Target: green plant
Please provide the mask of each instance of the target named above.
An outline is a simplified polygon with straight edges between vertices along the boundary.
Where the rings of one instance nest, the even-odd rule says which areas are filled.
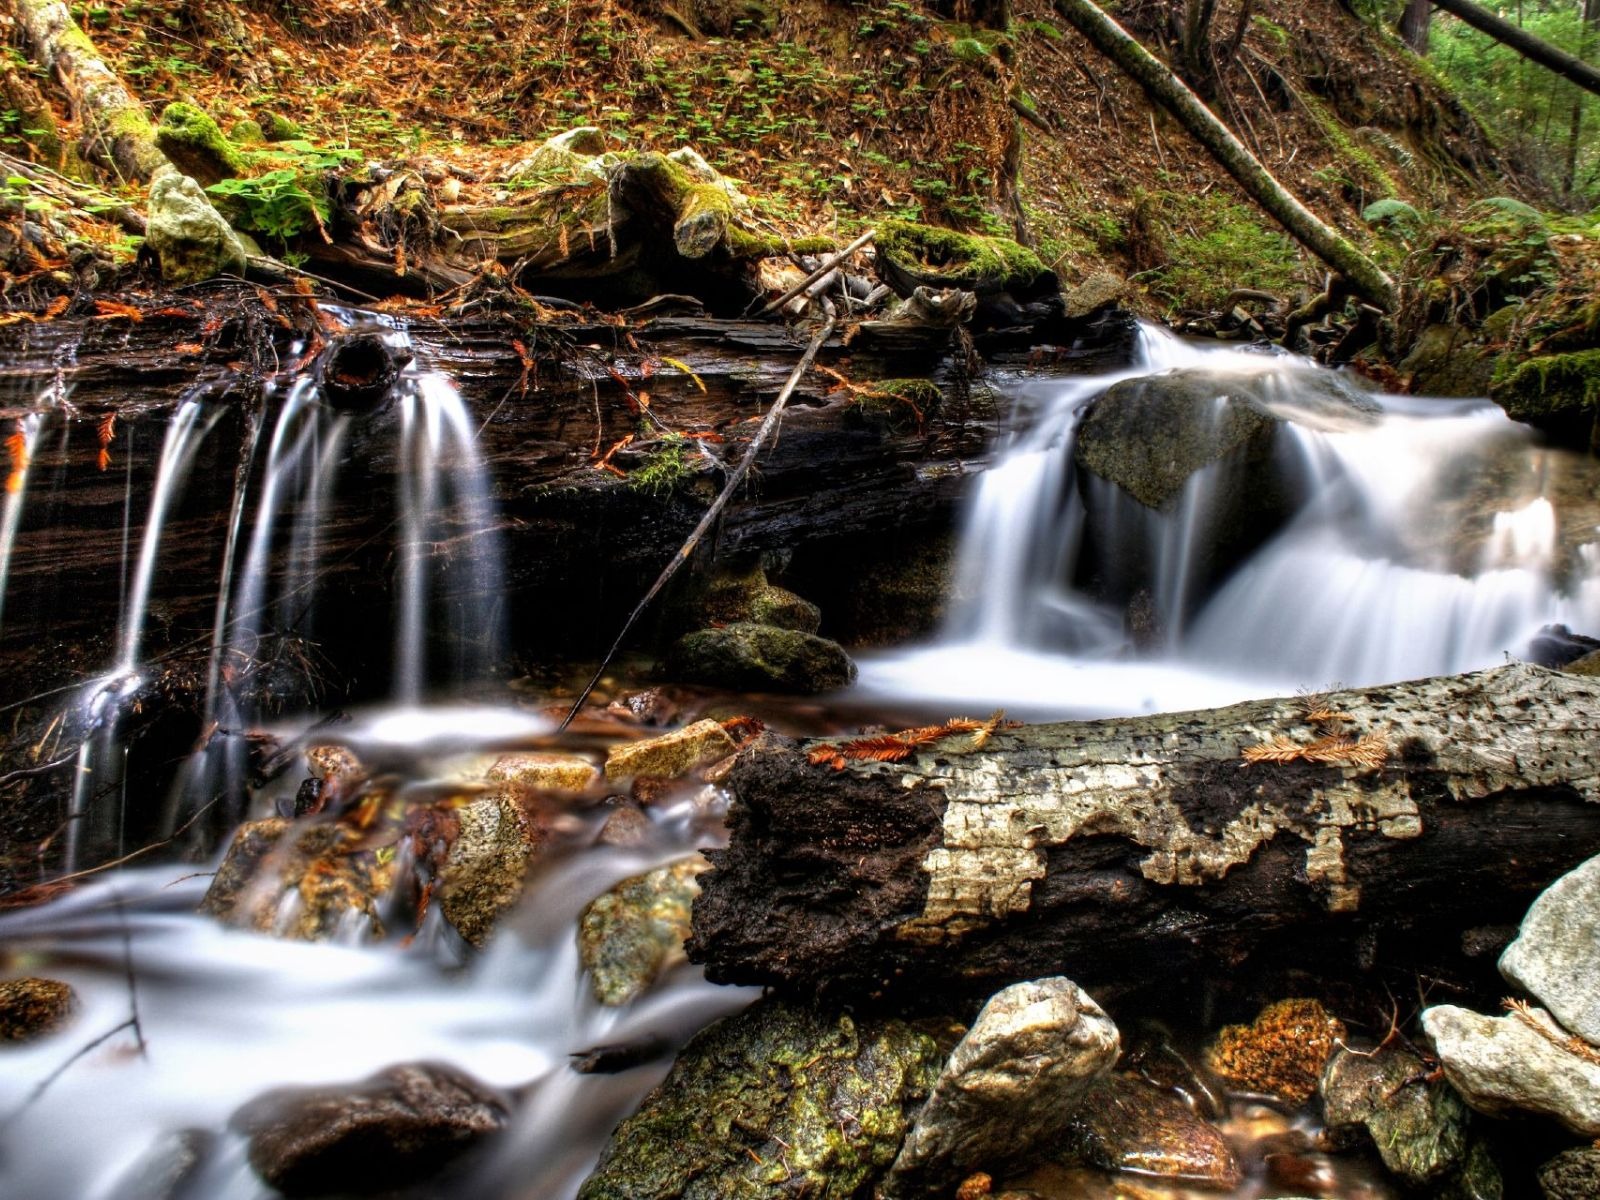
[[[687,457],[688,439],[678,433],[666,433],[660,437],[645,464],[630,471],[626,479],[629,486],[655,496],[666,495],[675,490],[694,473]]]
[[[279,169],[254,178],[221,180],[205,190],[221,199],[230,221],[246,232],[285,241],[323,223],[329,216],[326,200],[312,195],[301,183],[300,175],[292,169]]]

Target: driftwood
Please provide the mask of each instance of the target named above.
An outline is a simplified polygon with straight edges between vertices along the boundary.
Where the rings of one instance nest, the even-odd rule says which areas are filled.
[[[1370,259],[1291,194],[1187,86],[1091,0],[1056,0],[1056,9],[1097,48],[1140,85],[1149,96],[1169,112],[1227,170],[1251,198],[1301,244],[1349,280],[1362,297],[1386,311],[1392,311],[1398,302],[1393,280]]]
[[[1552,71],[1587,91],[1600,95],[1600,69],[1509,22],[1470,0],[1432,0],[1434,6],[1451,14],[1535,63]]]
[[[702,878],[689,954],[718,982],[776,985],[856,996],[988,993],[1006,982],[1064,973],[1092,988],[1162,988],[1192,969],[1214,975],[1245,961],[1333,970],[1457,946],[1466,928],[1516,921],[1536,891],[1600,849],[1600,682],[1523,665],[1306,699],[1255,701],[1217,710],[996,731],[981,751],[958,733],[891,764],[847,757],[883,745],[803,747],[768,735],[741,755],[732,772],[731,843]],[[842,770],[818,759],[846,754]]]

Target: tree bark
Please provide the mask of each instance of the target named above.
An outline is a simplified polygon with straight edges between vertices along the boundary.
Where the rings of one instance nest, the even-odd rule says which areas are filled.
[[[1408,0],[1400,20],[1397,31],[1401,39],[1419,56],[1426,56],[1428,52],[1432,10],[1432,0]]]
[[[167,160],[155,144],[154,131],[144,109],[105,62],[87,35],[77,27],[66,4],[58,0],[14,0],[13,8],[38,63],[55,74],[73,103],[74,111],[86,131],[91,154],[113,169],[125,181],[148,179]]]
[[[1192,969],[1215,975],[1248,959],[1327,970],[1372,962],[1375,947],[1455,945],[1467,927],[1516,921],[1535,892],[1600,848],[1600,682],[1521,665],[1331,695],[1323,706],[1348,718],[1334,728],[1384,737],[1389,757],[1380,765],[1299,760],[1245,763],[1243,749],[1284,736],[1305,746],[1325,734],[1308,724],[1308,701],[1267,700],[1212,711],[1036,726],[998,734],[979,752],[958,735],[901,763],[813,764],[804,749],[769,736],[744,753],[734,767],[731,845],[710,855],[716,870],[702,877],[689,952],[716,982],[765,984],[867,997],[956,991],[985,996],[1004,983],[1058,973],[1113,993],[1175,982]]]
[[[1455,16],[1531,61],[1552,71],[1589,92],[1600,94],[1600,69],[1503,19],[1470,0],[1433,0],[1435,6]]]
[[[1056,0],[1056,9],[1085,37],[1141,86],[1150,97],[1169,111],[1238,182],[1245,192],[1301,244],[1349,280],[1364,299],[1388,312],[1397,304],[1395,285],[1388,275],[1338,232],[1324,222],[1287,190],[1183,82],[1090,0]]]

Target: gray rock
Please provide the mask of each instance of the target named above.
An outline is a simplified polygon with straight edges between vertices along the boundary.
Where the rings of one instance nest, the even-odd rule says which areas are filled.
[[[1555,881],[1536,899],[1524,918],[1517,938],[1507,949],[1499,961],[1500,972],[1509,982],[1536,997],[1566,1029],[1594,1045],[1600,1045],[1600,856],[1596,856]]]
[[[665,668],[672,679],[740,690],[773,691],[810,694],[835,690],[848,686],[856,677],[856,667],[839,644],[807,633],[752,623],[737,623],[718,629],[707,629],[685,635],[671,648]]]
[[[1096,1003],[1069,979],[1054,977],[1010,986],[991,997],[952,1054],[894,1164],[882,1192],[887,1196],[918,1196],[951,1189],[971,1172],[1021,1165],[1052,1150],[1065,1118],[1074,1112],[1095,1083],[1113,1067],[1121,1048],[1118,1030]]]
[[[387,1069],[359,1083],[343,1086],[280,1090],[255,1099],[235,1113],[230,1125],[249,1138],[248,1155],[252,1167],[263,1180],[286,1196],[373,1195],[428,1178],[446,1168],[506,1124],[510,1108],[506,1097],[451,1067],[438,1064],[404,1064]]]
[[[510,793],[490,793],[462,807],[458,813],[459,829],[441,869],[437,891],[441,914],[467,942],[480,947],[486,943],[497,920],[519,900],[531,860],[548,839],[520,802]]]
[[[711,867],[704,857],[698,854],[622,882],[587,906],[580,919],[578,932],[581,966],[591,974],[591,985],[597,1001],[608,1006],[622,1006],[640,995],[664,972],[685,960],[684,943],[689,934],[692,903],[700,891],[697,876]]]
[[[1585,1146],[1564,1151],[1543,1164],[1538,1171],[1538,1180],[1545,1200],[1591,1200],[1600,1195],[1600,1148]]]
[[[776,999],[762,1002],[701,1032],[686,1046],[666,1079],[615,1132],[597,1167],[579,1192],[579,1200],[732,1200],[859,1200],[892,1162],[916,1108],[927,1097],[942,1058],[933,1039],[894,1019],[828,1013]]]
[[[1228,1191],[1237,1188],[1243,1178],[1238,1162],[1221,1133],[1176,1097],[1131,1077],[1115,1074],[1094,1083],[1067,1127],[1059,1159],[1115,1172],[1126,1171]]]
[[[157,170],[150,188],[145,245],[156,255],[164,282],[175,287],[199,282],[224,272],[245,270],[246,252],[230,226],[209,201],[198,182],[168,166]]]
[[[1458,1094],[1443,1080],[1428,1081],[1429,1070],[1418,1056],[1404,1049],[1386,1048],[1371,1053],[1340,1050],[1330,1059],[1320,1083],[1326,1124],[1335,1131],[1357,1126],[1369,1133],[1387,1169],[1408,1185],[1420,1186],[1459,1169],[1467,1159],[1469,1110]]]
[[[1521,1110],[1553,1117],[1575,1133],[1590,1137],[1600,1135],[1600,1057],[1589,1058],[1564,1044],[1569,1037],[1542,1009],[1493,1019],[1455,1006],[1437,1006],[1423,1011],[1422,1022],[1448,1079],[1471,1107],[1492,1117]]]

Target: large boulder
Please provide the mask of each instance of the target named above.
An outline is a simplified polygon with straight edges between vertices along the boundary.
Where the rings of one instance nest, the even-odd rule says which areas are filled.
[[[212,205],[196,180],[165,166],[157,171],[150,188],[145,245],[155,254],[164,282],[176,287],[199,282],[225,272],[242,272],[247,264],[244,244]]]
[[[1447,1078],[1471,1107],[1492,1117],[1525,1111],[1552,1117],[1571,1130],[1585,1137],[1600,1137],[1600,1053],[1565,1032],[1542,1010],[1526,1008],[1495,1018],[1446,1004],[1424,1010],[1421,1020]]]
[[[580,1190],[579,1200],[769,1200],[805,1196],[813,1200],[859,1200],[893,1160],[917,1107],[927,1098],[943,1058],[933,1039],[892,1018],[833,1014],[785,1001],[766,1000],[701,1032],[686,1046],[667,1078],[615,1132],[596,1169]]]
[[[1518,937],[1506,950],[1499,962],[1500,973],[1511,983],[1537,998],[1565,1029],[1600,1047],[1600,855],[1587,861],[1553,883],[1535,901],[1523,919]]]
[[[340,1086],[284,1089],[255,1099],[234,1114],[230,1125],[248,1138],[249,1163],[266,1183],[286,1196],[375,1195],[430,1178],[456,1162],[507,1123],[511,1106],[507,1097],[449,1066],[423,1063],[391,1067],[359,1083]]]
[[[686,961],[684,942],[689,934],[692,903],[701,890],[696,878],[711,865],[698,854],[623,881],[588,905],[580,918],[578,934],[581,966],[589,972],[594,995],[602,1005],[621,1006],[634,1000],[667,970]]]
[[[1078,1108],[1094,1084],[1113,1067],[1120,1051],[1119,1031],[1094,1000],[1068,979],[1056,977],[1008,986],[990,999],[952,1054],[897,1157],[882,1194],[911,1197],[945,1193],[978,1168],[997,1170],[1025,1165],[1053,1149],[1064,1119]]]
[[[855,681],[856,667],[839,644],[812,634],[742,621],[725,627],[698,631],[684,636],[671,649],[665,666],[669,676],[677,681],[715,686],[732,690],[771,691],[812,694],[840,689]]]

